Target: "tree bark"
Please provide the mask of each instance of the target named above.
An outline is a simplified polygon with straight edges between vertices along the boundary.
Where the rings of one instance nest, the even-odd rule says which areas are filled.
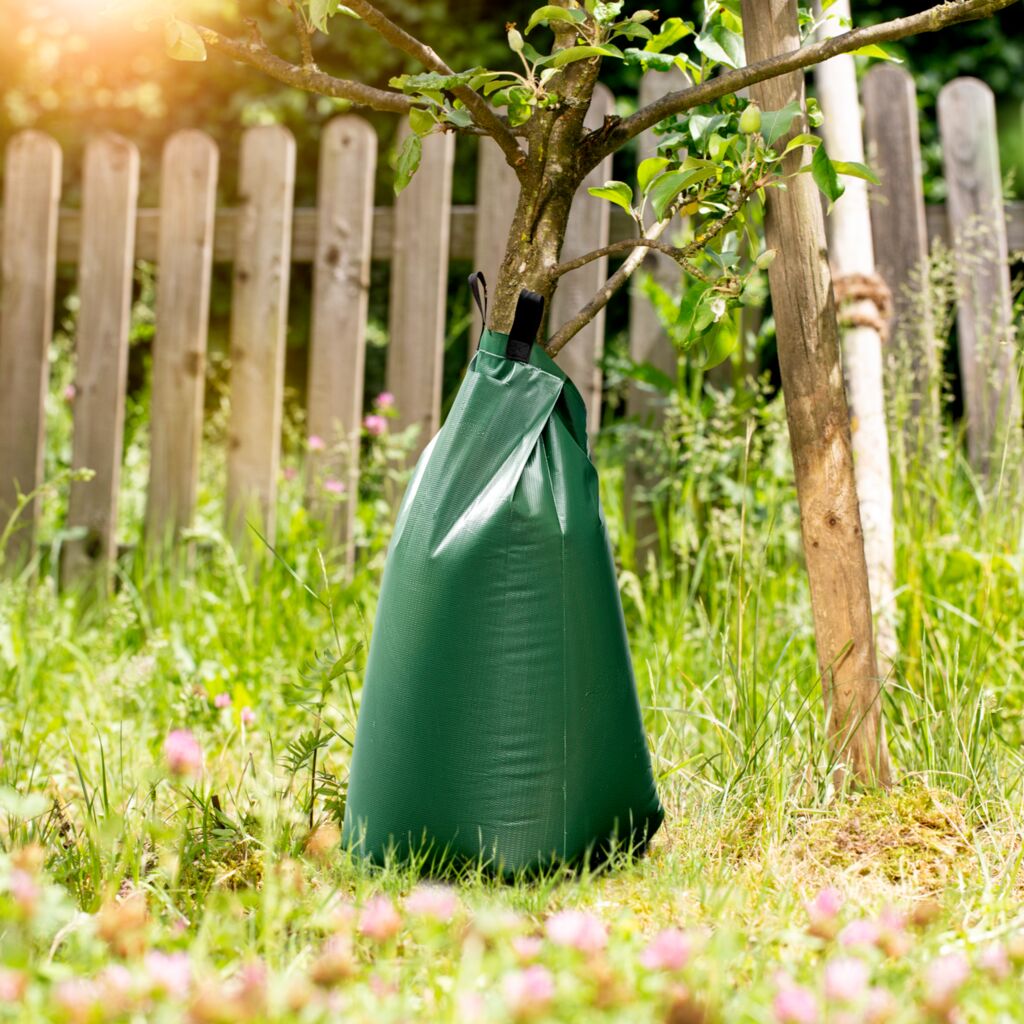
[[[884,389],[882,335],[872,321],[882,322],[882,309],[868,297],[850,301],[842,310],[850,322],[842,328],[842,356],[851,415],[851,427],[857,487],[872,600],[879,668],[887,676],[898,653],[894,596],[895,563],[892,484]],[[866,180],[854,177],[844,178],[845,190],[827,220],[830,260],[837,282],[875,280],[880,288],[884,287],[876,272]],[[831,157],[862,163],[865,159],[854,57],[845,53],[820,65],[814,70],[818,96],[825,116],[822,134]],[[850,0],[837,0],[829,9],[824,33],[831,36],[841,32],[840,19],[850,20]]]
[[[779,252],[769,271],[781,373],[787,413],[829,737],[840,778],[849,771],[858,783],[889,785],[892,775],[883,729],[867,570],[853,461],[849,417],[840,360],[838,329],[826,248],[822,209],[815,184],[807,173],[789,179],[786,190],[772,189],[767,198],[766,241]],[[797,0],[741,0],[748,59],[756,62],[799,46]],[[752,86],[752,96],[765,110],[777,110],[792,100],[804,100],[803,73],[795,72]],[[790,171],[801,161],[800,148],[790,155]],[[807,131],[802,116],[793,131]]]

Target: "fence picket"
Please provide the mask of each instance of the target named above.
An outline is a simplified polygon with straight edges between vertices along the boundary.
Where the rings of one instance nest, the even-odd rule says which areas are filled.
[[[152,355],[151,455],[145,531],[150,542],[164,543],[191,524],[196,500],[202,428],[215,201],[219,154],[213,139],[201,131],[184,130],[170,137],[163,150],[161,172],[160,227],[155,327]]]
[[[930,304],[925,286],[929,246],[924,200],[916,91],[912,76],[904,68],[888,63],[875,65],[863,78],[862,89],[868,162],[882,182],[869,190],[871,226],[877,270],[892,291],[894,313],[889,334],[896,346],[896,370],[912,390],[912,417],[918,441],[934,436],[938,410],[937,365]]]
[[[988,470],[998,449],[1020,426],[1019,378],[1012,341],[1012,306],[993,93],[989,87],[977,79],[959,77],[942,88],[938,100],[938,115],[943,154],[951,234],[956,251],[959,298],[957,316],[960,363],[967,420],[968,449],[972,464],[983,473]]]
[[[62,573],[65,580],[93,580],[102,586],[109,578],[109,566],[116,552],[117,509],[122,450],[139,166],[139,155],[134,143],[110,133],[90,142],[84,154],[81,249],[79,263],[79,308],[76,341],[76,368],[72,465],[75,470],[90,469],[94,476],[71,483],[67,526],[83,534],[64,543]]]
[[[274,125],[249,128],[242,139],[239,177],[240,219],[235,257],[230,335],[231,368],[229,380],[231,408],[228,440],[227,525],[236,543],[247,534],[247,521],[259,526],[265,537],[272,542],[275,523],[275,504],[280,454],[286,331],[295,164],[295,139],[284,127]]]
[[[441,392],[445,334],[445,314],[449,252],[454,136],[447,134],[427,136],[423,141],[422,164],[407,188],[396,198],[389,313],[388,389],[395,395],[399,427],[420,426],[413,456],[422,451],[440,425]]]
[[[644,294],[642,279],[646,274],[671,293],[678,289],[682,277],[680,267],[666,254],[651,252],[630,281],[630,352],[632,359],[639,363],[649,363],[672,379],[676,379],[678,358],[676,350],[659,320],[653,305]],[[639,105],[643,107],[668,93],[685,87],[689,79],[681,72],[649,72],[640,80]],[[645,418],[656,414],[664,400],[658,393],[639,386],[635,381],[630,386],[627,401],[628,412]],[[638,137],[638,162],[656,155],[658,137],[650,129]]]
[[[61,149],[52,138],[32,130],[14,135],[6,147],[2,241],[2,302],[0,309],[0,534],[5,528],[18,502],[18,491],[28,495],[42,483],[45,434],[44,407],[48,376],[48,352],[53,322],[56,240],[62,159]],[[17,567],[31,556],[41,503],[35,499],[23,513],[6,551],[0,551],[0,562]]]
[[[518,179],[497,144],[491,138],[481,138],[477,166],[476,205],[477,213],[473,257],[474,270],[483,271],[489,288],[493,290],[496,285],[520,188]],[[474,352],[483,324],[474,303],[472,310],[472,323],[470,343],[470,355]]]
[[[313,300],[307,401],[309,434],[323,437],[327,448],[321,453],[312,452],[309,467],[310,500],[324,508],[322,485],[328,475],[345,484],[345,491],[332,515],[336,539],[345,546],[348,565],[354,556],[353,532],[358,484],[358,461],[363,398],[366,334],[372,234],[373,193],[377,154],[377,135],[366,121],[353,115],[334,118],[322,132],[319,167],[317,252],[314,267]]]
[[[571,340],[559,355],[559,363],[577,386],[587,405],[589,430],[592,434],[600,427],[602,384],[602,372],[598,363],[603,353],[605,314],[604,309]],[[563,245],[562,259],[573,259],[608,243],[610,204],[589,195],[586,189],[602,184],[611,177],[611,158],[609,157],[587,175],[575,197]],[[576,313],[602,285],[608,276],[608,259],[602,257],[567,275],[561,280],[552,303],[551,326],[554,330]],[[610,89],[600,84],[595,90],[586,121],[588,128],[598,127],[614,110],[614,101]]]

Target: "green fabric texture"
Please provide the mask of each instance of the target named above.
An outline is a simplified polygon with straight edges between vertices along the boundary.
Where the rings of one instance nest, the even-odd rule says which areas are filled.
[[[503,875],[604,856],[611,848],[643,848],[664,817],[652,775],[610,549],[600,506],[597,473],[587,453],[585,405],[575,386],[537,344],[526,364],[505,357],[507,335],[486,330],[445,424],[419,459],[400,509],[386,562],[357,725],[342,838],[356,853],[377,862],[421,856],[431,868],[479,860]]]

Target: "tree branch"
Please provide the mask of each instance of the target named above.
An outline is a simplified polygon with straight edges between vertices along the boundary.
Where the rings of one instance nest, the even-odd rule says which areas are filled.
[[[388,18],[367,0],[352,0],[345,4],[388,42],[417,60],[430,70],[445,75],[450,75],[454,72],[433,49],[414,37]],[[460,99],[479,127],[492,137],[501,149],[507,161],[522,181],[527,158],[509,127],[484,98],[467,86],[459,86],[450,91]]]
[[[559,329],[547,344],[546,349],[550,355],[555,356],[567,342],[597,315],[642,262],[650,249],[663,252],[677,262],[684,271],[701,280],[708,281],[708,277],[689,261],[689,257],[696,254],[721,233],[752,195],[767,183],[760,179],[741,191],[731,202],[722,216],[714,219],[685,246],[673,247],[658,241],[682,203],[683,197],[676,201],[666,217],[652,225],[642,236],[614,243],[552,268],[551,275],[555,278],[606,255],[621,251],[633,250],[616,272],[612,275],[585,306]]]
[[[383,111],[406,113],[413,105],[410,98],[396,91],[380,89],[329,75],[315,67],[300,67],[277,56],[259,39],[246,42],[225,36],[214,30],[201,25],[194,25],[197,31],[208,48],[216,50],[241,63],[246,64],[281,82],[302,90],[351,101],[356,104]]]
[[[292,14],[296,33],[299,43],[302,56],[302,65],[304,69],[316,69],[310,38],[310,30],[296,0],[287,0]]]
[[[622,239],[589,252],[574,259],[557,264],[549,272],[549,276],[555,280],[570,272],[579,269],[600,258],[626,253],[638,247],[660,252],[675,260],[685,256],[685,250],[659,241],[653,236],[638,236],[632,238]]]
[[[738,69],[727,71],[698,85],[669,93],[624,119],[614,121],[586,136],[582,147],[580,167],[584,174],[637,135],[670,116],[734,93],[753,84],[817,64],[837,55],[850,52],[870,44],[880,44],[913,35],[936,31],[958,23],[985,18],[1012,4],[1018,0],[948,0],[919,13],[871,26],[855,29],[783,54],[773,56]]]
[[[672,221],[670,217],[657,222],[640,238],[626,240],[634,244],[633,250],[627,258],[590,300],[571,319],[561,326],[547,344],[546,351],[553,357],[584,327],[594,319],[617,291],[621,288],[644,259],[651,248],[662,248],[648,244],[656,241]],[[581,266],[601,256],[600,249],[584,256]]]

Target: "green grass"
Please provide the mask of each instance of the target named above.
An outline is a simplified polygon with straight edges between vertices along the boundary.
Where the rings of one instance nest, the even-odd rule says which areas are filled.
[[[1024,944],[1021,902],[1024,657],[1024,515],[1013,483],[986,491],[970,473],[951,428],[920,452],[894,433],[901,657],[885,694],[885,715],[900,782],[891,794],[833,791],[781,400],[681,391],[663,432],[639,438],[626,426],[607,432],[599,451],[609,529],[621,563],[620,584],[651,748],[668,817],[647,858],[582,875],[559,873],[506,886],[476,871],[456,879],[458,910],[445,924],[402,911],[398,934],[378,940],[360,931],[362,909],[378,894],[401,903],[418,882],[411,868],[366,869],[336,847],[352,729],[386,541],[397,440],[374,447],[360,517],[360,561],[351,580],[302,502],[303,474],[282,484],[275,560],[258,542],[235,552],[219,534],[219,465],[206,465],[192,561],[175,565],[130,553],[121,560],[110,599],[56,590],[49,547],[34,574],[0,580],[0,1020],[470,1020],[765,1021],[786,1018],[786,986],[806,985],[827,1021],[1018,1020]],[[662,551],[641,552],[624,510],[624,452],[651,454]],[[608,947],[586,953],[546,939],[533,951],[521,939],[542,936],[551,914],[583,907],[609,927]],[[875,941],[853,948],[809,925],[805,902],[833,886],[845,901],[835,924],[883,919]],[[874,987],[893,994],[887,1010],[877,994],[846,1004],[825,998],[825,964],[852,955],[867,965]],[[128,439],[124,541],[135,541],[141,516],[145,437],[142,409]],[[195,780],[171,775],[160,751],[169,731],[191,729],[203,748],[204,772]],[[659,929],[683,929],[693,952],[678,971],[645,966],[641,954]],[[50,471],[57,482],[68,449],[58,372],[51,412]],[[63,481],[45,499],[44,534],[60,542]],[[538,1005],[517,1004],[513,987],[531,962]],[[188,987],[165,980],[176,952],[186,955]],[[944,995],[936,985],[955,977],[961,954],[967,958],[964,985]],[[297,423],[290,425],[288,465],[301,468]],[[326,669],[342,653],[350,670],[330,681]],[[218,450],[217,417],[206,449]],[[908,916],[895,925],[887,907]]]

